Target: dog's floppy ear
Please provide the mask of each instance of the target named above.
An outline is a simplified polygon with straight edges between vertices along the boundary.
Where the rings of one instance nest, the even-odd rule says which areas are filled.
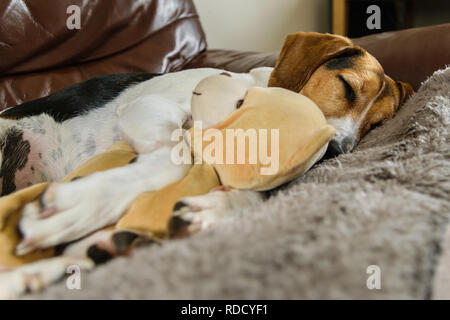
[[[298,93],[308,80],[314,71],[324,63],[342,54],[355,49],[354,45],[350,39],[336,35],[311,32],[299,32],[288,35],[287,37],[275,67],[271,75],[268,85],[270,87],[282,87]]]
[[[399,102],[399,106],[403,104],[414,92],[414,91],[411,85],[408,83],[400,81],[396,81],[396,84],[399,90],[400,95]]]

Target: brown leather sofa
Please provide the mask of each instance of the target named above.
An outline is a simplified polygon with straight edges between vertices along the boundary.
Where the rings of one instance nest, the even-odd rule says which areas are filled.
[[[205,36],[192,0],[105,0],[93,1],[71,0],[26,1],[18,0],[1,0],[0,5],[1,20],[0,25],[0,110],[50,94],[71,84],[101,75],[128,72],[144,72],[161,73],[199,67],[215,67],[237,72],[245,72],[257,66],[274,66],[278,53],[261,53],[224,50],[207,50]],[[380,60],[386,72],[395,79],[409,82],[417,89],[422,81],[434,71],[450,63],[450,24],[387,33],[355,39],[355,43],[365,48]],[[66,25],[68,5],[80,5],[81,11],[81,29],[69,30]]]

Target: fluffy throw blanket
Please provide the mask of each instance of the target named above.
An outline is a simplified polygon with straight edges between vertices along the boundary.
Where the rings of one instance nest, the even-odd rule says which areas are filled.
[[[241,217],[223,223],[213,229],[188,238],[137,249],[132,257],[115,259],[89,273],[82,273],[81,290],[69,290],[63,281],[41,293],[24,297],[60,299],[74,298],[141,299],[247,299],[360,298],[379,299],[384,298],[417,299],[441,297],[447,291],[435,282],[450,272],[450,235],[445,236],[450,210],[450,143],[449,139],[450,105],[450,68],[436,72],[402,108],[395,117],[366,136],[354,152],[319,164],[306,175],[257,207],[243,210]]]

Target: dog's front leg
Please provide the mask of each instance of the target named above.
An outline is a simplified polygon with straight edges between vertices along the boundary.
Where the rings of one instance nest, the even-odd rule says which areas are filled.
[[[171,237],[183,237],[213,227],[221,222],[231,218],[239,216],[245,209],[253,206],[262,201],[264,197],[262,193],[258,191],[230,189],[223,187],[219,187],[204,195],[191,197],[186,197],[182,199],[175,205],[172,219],[170,223],[170,233]]]
[[[171,146],[164,146],[147,154],[139,155],[136,161],[126,166],[95,173],[68,183],[59,183],[51,184],[38,200],[25,206],[19,226],[24,238],[17,248],[16,253],[20,255],[27,253],[37,248],[44,248],[75,240],[101,228],[115,223],[138,195],[146,191],[157,190],[184,177],[191,165],[175,165],[171,158]]]

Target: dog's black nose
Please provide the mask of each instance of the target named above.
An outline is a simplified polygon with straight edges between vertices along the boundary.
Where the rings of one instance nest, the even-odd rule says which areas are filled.
[[[334,139],[330,141],[325,156],[324,154],[324,159],[328,159],[333,158],[339,155],[339,154],[346,153],[350,152],[353,148],[354,142],[353,144],[353,139],[349,137],[345,137],[344,139],[340,140],[336,140]]]
[[[346,137],[342,140],[341,144],[341,148],[343,151],[343,153],[347,153],[351,152],[354,146],[354,139],[350,137]]]

